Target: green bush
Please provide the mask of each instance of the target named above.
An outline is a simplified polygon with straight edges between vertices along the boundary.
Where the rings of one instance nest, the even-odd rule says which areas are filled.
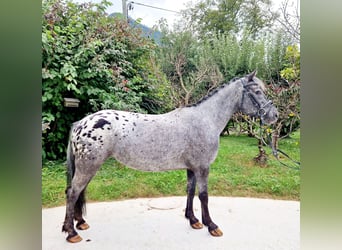
[[[284,69],[280,73],[281,77],[286,80],[286,83],[278,85],[274,85],[270,88],[269,95],[273,97],[275,104],[278,108],[280,114],[277,122],[275,126],[276,132],[280,138],[288,136],[292,131],[296,131],[300,126],[300,55],[299,48],[295,45],[289,45],[286,49]]]
[[[154,53],[155,43],[151,40],[143,37],[140,30],[130,26],[123,20],[107,16],[105,9],[110,3],[106,1],[97,4],[91,3],[77,4],[67,0],[44,0],[42,6],[42,101],[43,105],[42,116],[42,123],[49,124],[49,128],[43,134],[43,159],[59,159],[64,158],[68,132],[72,123],[89,113],[108,108],[153,113],[159,112],[168,107],[167,98],[163,98],[168,88],[164,86],[165,78],[163,74],[155,64]],[[66,97],[79,99],[81,105],[77,108],[64,108],[64,101]]]
[[[207,46],[211,56],[219,68],[224,77],[225,81],[228,81],[235,77],[243,76],[257,69],[257,76],[262,79],[267,83],[271,82],[272,79],[276,80],[280,79],[280,71],[284,68],[286,47],[288,46],[285,35],[281,33],[265,36],[259,39],[252,39],[250,35],[246,31],[241,38],[230,33],[219,34],[203,41],[211,46]]]

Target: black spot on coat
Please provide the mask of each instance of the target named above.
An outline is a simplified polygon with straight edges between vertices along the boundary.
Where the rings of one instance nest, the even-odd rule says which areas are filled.
[[[111,123],[104,119],[99,119],[95,124],[93,127],[94,129],[99,128],[103,128],[106,124],[110,125]]]

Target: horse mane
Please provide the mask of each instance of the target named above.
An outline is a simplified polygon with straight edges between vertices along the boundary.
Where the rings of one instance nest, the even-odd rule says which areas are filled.
[[[206,101],[208,99],[217,93],[226,86],[233,82],[234,82],[240,79],[242,79],[238,77],[234,77],[234,78],[230,80],[230,81],[219,86],[210,91],[208,94],[203,97],[198,101],[194,103],[183,106],[185,107],[195,107]],[[262,90],[265,91],[266,89],[264,82],[258,78],[254,76],[252,81],[259,85]]]
[[[219,90],[223,88],[227,85],[229,84],[227,83],[225,83],[217,87],[212,90],[206,95],[200,99],[200,100],[195,103],[189,104],[184,107],[195,107],[202,103],[218,92],[219,92]]]
[[[185,107],[195,107],[206,101],[208,99],[217,93],[226,86],[233,82],[234,82],[239,79],[238,77],[234,77],[233,79],[226,83],[224,83],[221,85],[217,87],[212,90],[206,95],[203,97],[198,101],[194,103],[186,105]]]

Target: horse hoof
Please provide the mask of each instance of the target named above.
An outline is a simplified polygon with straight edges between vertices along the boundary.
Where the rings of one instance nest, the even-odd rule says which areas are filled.
[[[89,228],[90,227],[86,222],[82,224],[76,226],[77,229],[81,230],[85,230]]]
[[[199,222],[195,222],[197,223],[191,224],[191,227],[194,229],[202,229],[203,228],[203,224]]]
[[[82,239],[78,234],[76,235],[71,237],[67,237],[67,241],[71,243],[76,243],[81,241]]]
[[[211,231],[209,231],[211,235],[215,237],[219,237],[223,235],[223,232],[218,228],[215,229]]]

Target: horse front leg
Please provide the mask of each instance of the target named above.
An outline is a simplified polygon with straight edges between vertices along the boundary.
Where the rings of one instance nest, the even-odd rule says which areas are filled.
[[[193,210],[193,200],[195,195],[196,183],[196,178],[193,172],[193,171],[188,169],[187,172],[187,201],[185,213],[185,217],[189,220],[191,227],[195,229],[199,229],[203,228],[203,226],[195,216]]]
[[[201,202],[202,219],[202,223],[208,227],[208,229],[209,233],[213,236],[221,236],[224,234],[223,233],[219,228],[212,220],[209,213],[208,204],[208,189],[207,191],[208,181],[209,167],[197,171],[196,174],[196,178],[198,183],[199,193],[199,198]]]

